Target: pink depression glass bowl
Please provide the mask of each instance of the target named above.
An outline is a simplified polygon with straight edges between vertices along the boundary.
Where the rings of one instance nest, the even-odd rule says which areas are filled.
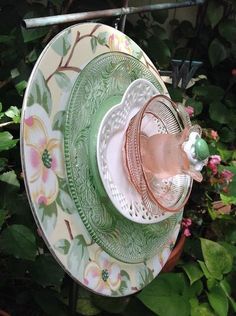
[[[161,151],[162,146],[159,147],[160,157],[160,162],[165,163],[168,167],[166,175],[160,177],[147,171],[144,165],[143,156],[143,147],[144,139],[156,134],[180,134],[184,127],[190,127],[191,125],[189,118],[183,112],[174,102],[164,95],[156,95],[150,99],[138,113],[132,118],[126,131],[124,146],[124,164],[130,181],[142,197],[143,202],[148,211],[153,212],[152,203],[156,204],[163,209],[163,212],[179,212],[187,202],[192,186],[192,179],[189,175],[179,172],[170,174],[168,170],[173,170],[176,160],[173,154],[173,149],[171,154],[161,158],[164,154]],[[158,155],[155,160],[153,156],[153,163],[159,163]]]

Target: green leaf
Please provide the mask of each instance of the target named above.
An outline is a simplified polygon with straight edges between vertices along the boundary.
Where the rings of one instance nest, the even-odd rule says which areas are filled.
[[[66,239],[62,239],[58,240],[54,245],[54,248],[60,253],[64,255],[66,255],[69,251],[70,246],[70,242]]]
[[[236,42],[235,41],[236,35],[236,27],[235,20],[224,20],[219,26],[219,32],[222,37],[228,41],[232,43]]]
[[[100,309],[109,313],[116,314],[121,314],[125,309],[129,301],[128,301],[126,297],[116,297],[118,298],[110,297],[105,297],[97,295],[93,295],[92,297],[92,301],[94,302],[96,306],[100,308]]]
[[[209,115],[212,120],[217,122],[221,124],[227,123],[229,118],[229,112],[225,105],[221,102],[219,101],[215,101],[211,103],[209,107]]]
[[[199,280],[203,276],[203,272],[202,271],[197,263],[188,263],[182,266],[182,267],[186,273],[190,281],[191,286],[195,281]]]
[[[98,32],[97,39],[98,43],[101,45],[105,45],[107,43],[108,39],[108,32],[100,32],[99,34]]]
[[[57,206],[55,202],[51,203],[53,204],[48,205],[40,204],[38,210],[38,215],[40,219],[42,225],[46,233],[49,234],[54,230],[56,224],[57,218]]]
[[[218,39],[214,39],[211,43],[209,47],[208,52],[209,57],[212,67],[214,67],[221,62],[227,58],[228,54],[228,53],[225,46],[224,46],[222,42],[221,43]]]
[[[64,57],[68,52],[71,47],[72,36],[71,35],[71,30],[68,30],[68,31],[64,33],[52,44],[52,48],[59,56]]]
[[[16,175],[14,171],[10,171],[4,173],[0,175],[0,202],[1,208],[4,208],[9,210],[9,208],[15,208],[16,206],[17,192],[19,191],[20,185]]]
[[[96,37],[92,37],[90,41],[93,54],[94,53],[95,53],[98,41]]]
[[[208,279],[212,278],[212,277],[208,269],[203,261],[198,260],[198,264],[199,263],[202,270],[206,278]]]
[[[208,294],[208,299],[210,304],[215,311],[217,315],[222,316],[227,316],[228,314],[228,301],[227,297],[222,289],[218,286],[213,287],[211,290]]]
[[[73,201],[71,198],[71,196],[65,190],[61,189],[60,188],[56,201],[62,210],[63,211],[69,214],[73,214],[73,213],[77,212],[77,210]]]
[[[18,140],[13,139],[13,137],[10,133],[5,131],[6,132],[0,132],[0,152],[6,150],[8,150],[16,146],[16,145],[18,141]]]
[[[140,292],[137,296],[144,304],[154,312],[160,316],[177,316],[179,315],[184,316],[188,316],[190,312],[190,305],[188,301],[187,291],[186,284],[183,274],[178,273],[178,274],[169,273],[161,275],[156,279],[152,281],[149,285]]]
[[[7,191],[11,192],[10,191],[15,193],[19,190],[20,186],[20,184],[18,180],[17,179],[15,171],[11,170],[13,171],[4,172],[4,173],[0,175],[0,181],[3,182],[5,187],[7,186],[11,186],[10,190]]]
[[[190,298],[195,298],[195,297],[200,295],[202,293],[203,289],[203,284],[201,280],[198,280],[194,282],[190,287],[188,291],[188,294]]]
[[[5,44],[12,43],[15,39],[15,37],[11,35],[0,35],[0,43]]]
[[[20,96],[23,96],[24,90],[26,89],[27,85],[27,81],[23,80],[21,81],[15,85],[16,89]]]
[[[52,125],[54,130],[59,130],[63,133],[64,133],[64,129],[66,118],[66,111],[58,111],[55,115],[53,120],[53,124]]]
[[[208,19],[210,22],[212,28],[214,28],[219,22],[222,19],[224,11],[224,7],[217,2],[218,1],[212,0],[208,3],[207,11],[207,15]]]
[[[22,26],[21,30],[24,42],[24,43],[28,43],[43,37],[44,36],[48,33],[49,28],[47,27],[39,27],[36,29],[26,29],[23,27]]]
[[[0,250],[7,254],[12,255],[17,258],[29,260],[34,260],[36,253],[37,248],[36,247],[35,237],[31,231],[30,229],[23,225],[19,225],[15,224],[8,227],[2,232],[0,242]]]
[[[11,106],[5,113],[5,115],[11,118],[12,118],[12,120],[16,123],[20,123],[21,117],[20,110],[15,106]]]
[[[223,274],[231,272],[233,261],[231,256],[225,248],[219,244],[213,241],[201,238],[201,246],[204,259],[206,266],[213,277],[219,280],[223,278]]]
[[[193,93],[197,96],[202,97],[206,102],[215,101],[220,101],[223,97],[225,92],[224,91],[221,87],[213,85],[204,85],[200,86],[195,86],[193,89]]]
[[[33,280],[43,286],[49,286],[54,285],[52,286],[60,287],[64,276],[64,272],[60,266],[51,255],[45,254],[37,257],[35,261],[32,265],[30,269],[30,272]]]
[[[84,297],[86,298],[80,297],[79,297],[77,301],[76,307],[76,311],[80,314],[86,316],[92,316],[97,315],[101,313],[101,311],[98,307],[94,305],[89,297]],[[99,297],[98,295],[97,297]]]
[[[235,131],[228,126],[225,126],[220,129],[219,134],[221,142],[229,143],[234,141],[235,137],[236,137],[235,132]],[[230,117],[227,117],[228,121],[226,122],[229,123]],[[228,112],[226,113],[230,115],[230,111],[226,111]],[[223,119],[226,120],[226,118]]]
[[[56,292],[50,289],[46,288],[40,288],[40,290],[37,290],[33,289],[32,292],[33,297],[34,301],[38,304],[44,313],[41,313],[41,315],[55,316],[68,316],[68,310],[67,312],[66,307],[61,301],[61,300]]]
[[[56,72],[54,75],[55,78],[58,85],[61,89],[66,90],[70,87],[71,83],[71,82],[68,76],[64,73],[60,72]]]
[[[204,303],[194,306],[191,307],[191,316],[216,316],[215,314],[210,307],[208,303]]]
[[[70,249],[67,258],[67,263],[69,271],[74,275],[83,275],[84,269],[84,268],[89,261],[89,256],[84,237],[82,235],[78,235],[72,240]]]
[[[153,58],[155,55],[155,59],[158,64],[162,66],[168,65],[169,61],[170,61],[171,53],[169,48],[165,41],[161,40],[156,36],[152,36],[148,41],[149,48],[153,55]]]
[[[194,99],[189,98],[186,103],[187,106],[192,106],[194,109],[194,114],[195,116],[200,114],[201,113],[203,109],[203,105],[201,101],[198,101]]]
[[[6,168],[7,162],[8,160],[5,158],[1,158],[0,156],[0,173],[3,169],[4,171],[5,166]]]
[[[163,24],[166,20],[168,17],[168,10],[162,10],[158,11],[152,11],[151,14],[153,18],[153,20],[161,24]]]
[[[0,209],[0,231],[2,227],[2,225],[3,225],[8,214],[8,212],[6,210]]]
[[[32,85],[31,89],[31,93],[29,97],[27,105],[30,106],[36,103],[37,103],[44,107],[44,108],[49,115],[50,115],[52,106],[52,102],[51,93],[48,87],[45,79],[41,71],[39,70],[38,69],[36,77]]]

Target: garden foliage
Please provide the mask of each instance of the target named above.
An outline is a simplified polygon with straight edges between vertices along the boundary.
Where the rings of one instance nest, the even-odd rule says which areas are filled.
[[[192,86],[185,90],[168,86],[171,95],[174,101],[184,104],[192,117],[192,121],[203,126],[203,133],[209,144],[211,157],[204,171],[204,183],[194,186],[190,200],[185,211],[185,216],[191,219],[192,225],[188,229],[188,240],[181,260],[173,272],[162,274],[141,292],[129,298],[111,299],[100,297],[80,288],[76,303],[78,315],[110,315],[117,314],[127,316],[151,315],[166,316],[226,316],[236,314],[235,289],[236,263],[236,220],[235,216],[236,192],[236,153],[235,149],[236,129],[236,1],[208,0],[198,11],[197,26],[186,20],[173,19],[173,12],[161,11],[150,14],[141,14],[135,24],[127,23],[126,33],[144,49],[158,67],[166,70],[171,68],[171,59],[203,61],[195,76],[196,80],[191,81]],[[70,315],[70,298],[71,280],[62,270],[52,257],[41,238],[33,219],[24,188],[22,168],[20,162],[19,135],[22,100],[30,73],[41,51],[53,36],[63,28],[56,26],[25,30],[20,24],[23,17],[31,17],[93,9],[98,9],[111,5],[112,1],[103,2],[91,1],[36,0],[27,1],[2,0],[0,6],[0,310],[4,310],[12,315]],[[106,19],[105,23],[112,22]]]

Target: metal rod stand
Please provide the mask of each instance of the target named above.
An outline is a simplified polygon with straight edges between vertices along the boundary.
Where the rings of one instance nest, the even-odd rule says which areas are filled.
[[[59,24],[77,22],[86,20],[90,20],[100,18],[117,16],[121,16],[140,13],[143,12],[147,12],[161,10],[172,9],[186,7],[203,4],[205,0],[188,0],[188,1],[172,3],[153,4],[136,7],[127,7],[97,11],[93,11],[60,15],[44,17],[28,19],[24,19],[22,22],[23,26],[27,28],[32,28]]]

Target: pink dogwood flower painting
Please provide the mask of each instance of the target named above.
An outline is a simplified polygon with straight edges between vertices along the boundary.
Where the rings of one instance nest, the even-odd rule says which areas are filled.
[[[35,105],[29,108],[30,110],[24,121],[24,136],[26,145],[25,160],[27,164],[30,187],[34,200],[39,204],[49,205],[56,199],[59,188],[58,181],[58,177],[64,177],[63,161],[61,144],[58,131],[52,131],[48,115],[40,106]]]

